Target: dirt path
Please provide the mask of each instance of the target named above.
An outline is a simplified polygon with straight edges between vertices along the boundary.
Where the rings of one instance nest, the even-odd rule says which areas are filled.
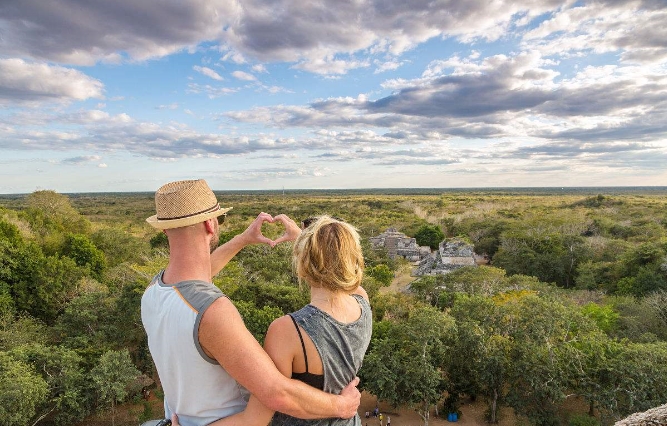
[[[382,287],[380,290],[381,293],[391,293],[403,291],[410,283],[417,278],[411,276],[411,272],[413,267],[414,266],[406,264],[400,270],[396,272],[395,276],[390,286],[386,287]]]
[[[422,418],[415,412],[407,408],[402,408],[396,409],[387,404],[380,402],[378,406],[384,417],[382,426],[386,425],[387,415],[391,420],[391,426],[420,426],[425,424]],[[478,401],[474,403],[466,403],[461,406],[461,410],[462,414],[456,424],[462,426],[487,426],[485,419],[486,404]],[[380,426],[379,418],[372,417],[365,419],[365,412],[369,411],[371,414],[376,406],[376,397],[363,391],[359,412],[363,426]],[[501,421],[497,424],[500,426],[511,426],[516,424],[516,419],[513,414],[511,409],[503,407],[500,415]],[[432,410],[428,425],[431,426],[438,426],[453,425],[454,423],[448,421],[443,418],[437,418]],[[441,416],[446,417],[446,414],[440,413]]]

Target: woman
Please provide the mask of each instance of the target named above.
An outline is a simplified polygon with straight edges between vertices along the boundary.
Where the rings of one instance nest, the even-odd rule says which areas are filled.
[[[339,393],[357,374],[370,341],[372,328],[372,315],[367,295],[361,286],[364,264],[359,235],[354,227],[342,221],[326,216],[319,217],[302,231],[295,222],[285,215],[279,215],[273,219],[285,225],[286,233],[275,242],[295,240],[293,251],[293,266],[301,284],[305,282],[310,286],[311,302],[300,310],[277,319],[270,325],[266,335],[264,348],[283,374],[330,393]],[[214,426],[255,425],[265,426],[270,420],[272,425],[362,425],[358,415],[350,419],[334,419],[304,420],[294,418],[282,413],[274,413],[265,407],[252,396],[245,411],[213,423]],[[175,417],[174,425],[179,426]]]

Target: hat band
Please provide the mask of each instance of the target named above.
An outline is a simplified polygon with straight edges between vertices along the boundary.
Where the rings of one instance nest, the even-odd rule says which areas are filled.
[[[212,212],[216,210],[220,210],[220,206],[218,202],[213,207],[194,213],[178,217],[171,217],[167,218],[159,217],[156,219],[161,220],[175,220],[182,219],[195,216],[206,213]]]

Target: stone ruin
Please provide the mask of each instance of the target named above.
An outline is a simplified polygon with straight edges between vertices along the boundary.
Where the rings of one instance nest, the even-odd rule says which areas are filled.
[[[633,414],[623,420],[616,422],[614,426],[650,426],[667,425],[667,404],[651,409],[645,412]]]
[[[386,248],[388,255],[392,260],[398,256],[403,257],[409,261],[413,262],[417,262],[430,255],[431,251],[429,247],[417,246],[416,239],[407,236],[394,228],[389,228],[383,233],[377,236],[368,238],[374,248]]]
[[[474,251],[472,246],[458,239],[446,240],[441,242],[438,250],[434,252],[427,246],[418,246],[415,238],[411,238],[400,232],[395,228],[390,228],[377,236],[368,238],[374,248],[386,248],[389,257],[393,259],[400,256],[412,262],[420,262],[411,275],[415,276],[445,274],[464,266],[476,266]]]
[[[473,250],[473,246],[459,239],[443,240],[439,245],[439,249],[422,260],[413,272],[413,276],[434,275],[439,275],[446,274],[456,269],[466,266],[476,266],[475,255]]]

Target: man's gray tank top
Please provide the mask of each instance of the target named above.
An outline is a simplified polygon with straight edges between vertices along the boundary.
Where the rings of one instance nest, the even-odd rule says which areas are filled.
[[[339,394],[343,388],[353,380],[361,366],[366,351],[370,342],[372,330],[372,315],[369,303],[361,295],[353,294],[361,308],[361,315],[356,321],[347,324],[339,322],[328,314],[311,305],[307,305],[291,315],[297,323],[308,335],[317,349],[323,365],[324,385],[324,392]],[[282,413],[276,412],[271,423],[272,426],[309,426],[313,425],[322,426],[361,426],[361,421],[358,415],[350,419],[342,419],[336,418],[313,420],[298,419]]]

